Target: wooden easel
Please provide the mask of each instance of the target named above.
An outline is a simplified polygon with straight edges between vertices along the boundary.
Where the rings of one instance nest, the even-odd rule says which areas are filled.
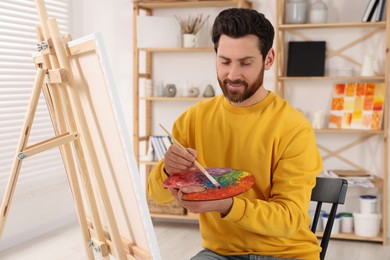
[[[75,83],[69,58],[69,50],[64,45],[70,38],[61,36],[56,19],[48,19],[47,12],[43,0],[36,0],[37,8],[41,26],[37,28],[38,42],[41,58],[35,60],[37,71],[30,101],[12,167],[8,183],[0,210],[0,237],[3,232],[23,159],[45,151],[52,148],[59,147],[76,207],[77,214],[83,237],[84,245],[89,259],[94,259],[96,253],[100,258],[107,259],[111,255],[119,259],[152,259],[151,254],[143,249],[121,237],[118,226],[108,194],[107,188],[103,178],[102,171],[87,124],[85,122],[85,116]],[[43,91],[55,133],[55,137],[27,147],[27,145],[41,90]],[[104,211],[107,221],[107,229],[103,226],[96,199],[94,194],[99,194],[104,207]],[[92,178],[97,184],[97,191],[92,183]],[[88,205],[90,216],[85,212]],[[85,197],[86,203],[83,202],[83,193]]]

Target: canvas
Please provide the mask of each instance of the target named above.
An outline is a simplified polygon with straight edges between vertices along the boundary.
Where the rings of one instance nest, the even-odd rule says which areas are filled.
[[[52,46],[41,49],[40,53],[33,55],[37,73],[21,134],[5,195],[1,206],[0,231],[3,229],[23,159],[53,148],[60,148],[82,232],[85,247],[88,254],[88,259],[99,258],[107,259],[112,256],[118,259],[160,259],[158,247],[146,200],[146,196],[132,150],[132,146],[113,81],[101,37],[97,33],[69,42],[60,33],[56,20],[43,17],[46,26],[43,31],[37,30],[39,39],[50,38]],[[34,119],[40,92],[43,92],[50,115],[55,136],[44,141],[27,146],[29,135]]]
[[[70,60],[74,82],[77,87],[85,118],[81,118],[76,113],[76,120],[79,126],[81,120],[85,120],[89,130],[81,133],[81,141],[84,142],[83,136],[88,135],[92,136],[93,144],[108,192],[109,198],[122,238],[136,245],[152,255],[153,259],[159,259],[159,252],[147,204],[146,197],[132,150],[132,146],[120,105],[120,101],[110,71],[102,40],[99,34],[94,34],[67,43],[71,53]],[[98,204],[103,226],[109,226],[104,204],[99,193],[96,181],[92,178],[92,183]],[[87,160],[90,173],[94,168],[90,164],[91,160]],[[82,51],[77,46],[91,46]]]
[[[385,89],[383,82],[340,82],[334,84],[333,89],[329,120],[329,128],[353,129],[376,130],[382,129],[382,122],[384,106]]]

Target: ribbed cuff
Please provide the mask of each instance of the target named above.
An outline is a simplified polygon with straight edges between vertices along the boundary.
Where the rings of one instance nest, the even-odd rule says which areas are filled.
[[[230,211],[223,219],[228,221],[235,222],[239,221],[243,217],[245,210],[245,201],[234,197],[233,199],[233,203],[232,207]]]

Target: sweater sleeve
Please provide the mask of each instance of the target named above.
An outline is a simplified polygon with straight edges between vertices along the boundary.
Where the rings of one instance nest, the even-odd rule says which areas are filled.
[[[316,177],[322,167],[321,158],[315,142],[315,137],[311,127],[307,125],[299,131],[285,144],[280,144],[279,150],[282,154],[274,170],[272,175],[270,195],[268,200],[251,199],[242,197],[235,197],[232,208],[229,214],[224,217],[224,221],[228,221],[239,225],[246,230],[264,235],[287,237],[297,232],[304,225],[309,225],[304,213],[308,211],[311,193],[311,191],[315,184]]]
[[[174,198],[171,194],[168,189],[163,188],[163,183],[167,177],[167,176],[164,171],[164,165],[163,160],[160,160],[150,173],[148,179],[148,186],[147,184],[148,194],[149,198],[153,199],[156,203],[165,204],[163,203],[168,203],[174,200]]]

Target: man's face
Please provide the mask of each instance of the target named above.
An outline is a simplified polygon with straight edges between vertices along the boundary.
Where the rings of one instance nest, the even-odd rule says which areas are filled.
[[[231,38],[225,35],[221,35],[217,52],[217,58],[216,62],[218,82],[225,96],[230,102],[250,105],[248,99],[253,96],[262,85],[263,84],[264,70],[264,66],[261,53],[259,49],[259,41],[257,37],[253,35],[249,35],[239,38]]]

